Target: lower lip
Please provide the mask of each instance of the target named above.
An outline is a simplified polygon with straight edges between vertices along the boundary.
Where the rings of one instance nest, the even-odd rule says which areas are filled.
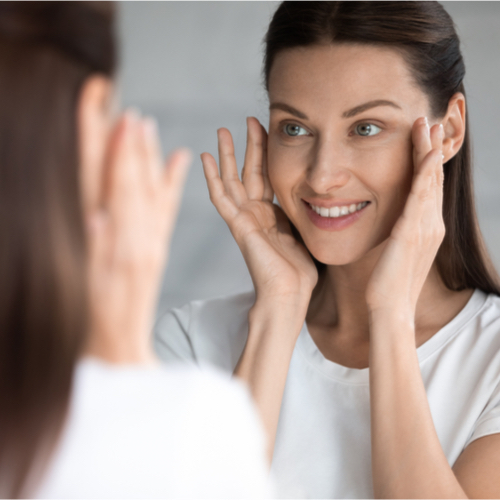
[[[308,203],[304,201],[304,202],[308,216],[315,226],[321,229],[329,231],[340,231],[352,225],[361,217],[365,210],[370,204],[367,205],[363,208],[353,213],[338,217],[322,217],[315,212]]]

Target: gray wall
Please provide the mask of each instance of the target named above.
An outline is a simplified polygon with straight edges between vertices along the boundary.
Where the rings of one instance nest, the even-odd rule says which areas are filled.
[[[189,178],[159,303],[158,312],[194,299],[218,296],[251,289],[251,282],[241,255],[227,228],[209,201],[199,156],[202,151],[217,152],[216,129],[222,126],[228,127],[233,133],[240,168],[245,148],[245,116],[254,115],[267,124],[267,102],[261,83],[262,39],[277,2],[124,2],[119,4],[119,32],[122,44],[120,83],[124,105],[132,104],[158,117],[164,151],[183,145],[189,147],[195,152],[195,159]],[[444,2],[445,7],[454,19],[460,36],[467,69],[466,84],[474,145],[477,201],[481,226],[496,265],[500,268],[500,150],[498,146],[500,99],[500,2]]]

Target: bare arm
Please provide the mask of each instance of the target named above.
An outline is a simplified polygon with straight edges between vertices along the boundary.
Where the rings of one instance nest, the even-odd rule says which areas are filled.
[[[272,302],[262,303],[257,302],[250,312],[249,317],[249,334],[247,343],[234,373],[248,384],[261,416],[266,432],[268,440],[268,460],[272,461],[273,452],[281,405],[290,362],[297,338],[302,327],[305,315],[304,308],[304,301],[297,303],[291,301],[284,304],[278,305]]]
[[[273,204],[273,193],[266,173],[266,133],[256,119],[252,118],[248,120],[247,150],[242,181],[238,176],[232,139],[228,130],[222,129],[218,132],[219,142],[220,174],[214,158],[206,152],[202,156],[205,174],[212,202],[228,225],[244,257],[252,277],[256,293],[256,301],[249,315],[249,333],[246,346],[234,374],[244,380],[249,386],[267,432],[268,442],[268,457],[272,458],[279,414],[289,365],[294,347],[304,321],[311,294],[317,279],[317,272],[305,248],[296,241],[291,233],[289,222],[279,207]]]
[[[450,466],[439,441],[431,414],[424,385],[421,376],[415,345],[415,334],[411,324],[398,318],[372,317],[372,337],[370,351],[370,381],[371,403],[372,467],[375,496],[379,498],[468,498]]]
[[[444,224],[442,218],[442,187],[443,183],[442,152],[443,129],[437,126],[430,129],[423,120],[417,120],[413,130],[415,174],[411,191],[402,215],[396,224],[386,247],[371,277],[367,290],[367,302],[370,312],[370,379],[373,483],[376,498],[463,498],[487,495],[500,496],[500,480],[498,474],[500,439],[492,436],[471,444],[463,453],[452,471],[441,446],[431,414],[416,352],[414,323],[416,303],[444,235]]]
[[[411,325],[396,318],[381,318],[373,318],[375,342],[371,348],[370,370],[374,491],[377,498],[500,498],[500,434],[494,434],[477,439],[465,449],[451,468],[441,446],[435,429],[422,379],[414,342],[414,331]]]

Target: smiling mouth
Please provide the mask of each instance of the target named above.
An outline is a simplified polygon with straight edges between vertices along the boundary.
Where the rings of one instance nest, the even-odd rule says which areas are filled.
[[[366,207],[370,203],[369,201],[365,201],[357,204],[353,204],[344,206],[336,206],[328,208],[316,206],[306,202],[312,210],[322,217],[327,218],[336,218],[341,217],[352,214]]]

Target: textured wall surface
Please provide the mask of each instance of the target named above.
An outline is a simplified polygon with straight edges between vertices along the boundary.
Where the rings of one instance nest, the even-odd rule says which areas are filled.
[[[128,105],[132,104],[158,118],[164,151],[183,145],[190,147],[195,154],[174,238],[170,261],[165,277],[158,308],[158,313],[193,299],[218,296],[251,289],[251,282],[241,255],[226,226],[209,201],[199,156],[202,151],[217,152],[216,129],[222,126],[228,127],[233,133],[240,168],[245,148],[245,117],[252,115],[267,123],[267,99],[261,83],[262,39],[277,2],[124,2],[119,4],[119,33],[122,44],[120,83],[123,102]],[[500,2],[444,2],[445,7],[454,19],[460,36],[467,69],[466,84],[474,147],[476,194],[481,227],[496,265],[500,268],[500,150],[499,146],[500,84]]]

